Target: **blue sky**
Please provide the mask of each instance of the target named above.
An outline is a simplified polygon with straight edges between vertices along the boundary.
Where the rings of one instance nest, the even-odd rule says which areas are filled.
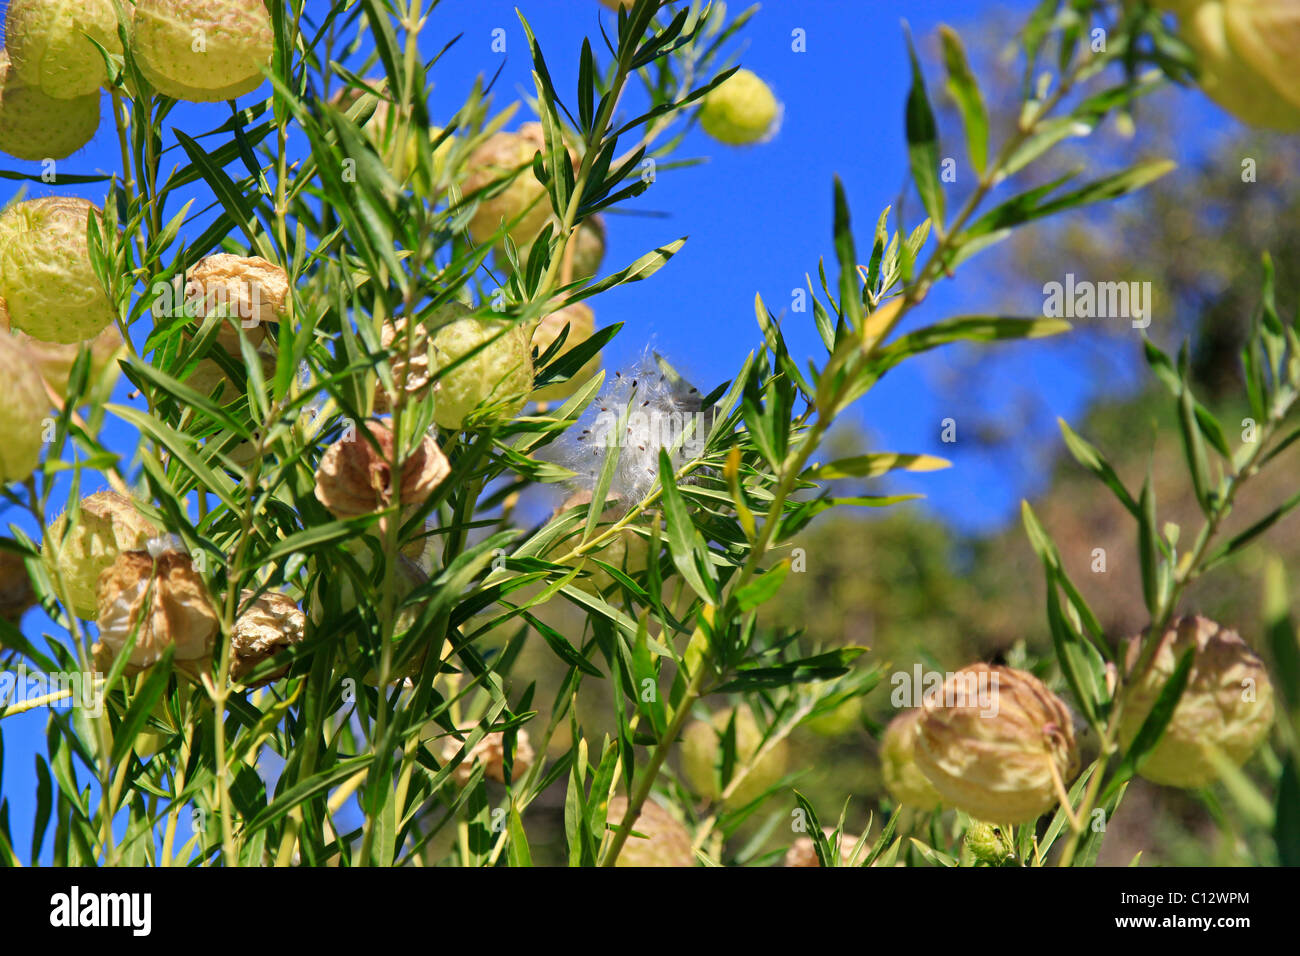
[[[993,10],[1025,11],[1027,0],[994,4],[978,0],[915,0],[895,3],[813,0],[767,3],[743,33],[740,61],[769,82],[784,105],[784,123],[772,142],[743,150],[720,146],[696,131],[687,137],[680,155],[711,157],[704,165],[666,172],[622,215],[608,216],[608,271],[667,241],[689,235],[685,249],[651,280],[615,290],[595,302],[598,324],[626,323],[605,355],[609,366],[631,360],[652,344],[706,391],[733,374],[759,339],[752,304],[756,292],[780,315],[795,358],[824,355],[809,314],[790,313],[792,294],[816,270],[819,257],[831,258],[831,183],[837,173],[845,184],[863,257],[879,211],[899,194],[908,173],[902,110],[909,77],[900,18],[906,17],[922,46],[941,21],[960,27],[977,22]],[[998,379],[981,383],[967,398],[934,385],[962,364],[956,353],[936,352],[893,373],[847,417],[882,449],[942,454],[958,463],[954,470],[913,477],[906,486],[927,495],[926,506],[961,530],[994,528],[1012,516],[1019,498],[1042,474],[1008,467],[1007,461],[967,451],[962,424],[969,400],[995,405],[1029,389],[1050,413],[1075,420],[1097,390],[1096,367],[1073,360],[1067,349],[1040,349],[1032,343],[1010,347],[995,367]],[[464,35],[435,68],[434,122],[446,122],[476,77],[502,71],[496,87],[497,107],[533,92],[527,44],[512,3],[489,0],[446,0],[432,16],[422,45],[430,56],[455,34]],[[597,17],[613,17],[594,0],[526,0],[522,5],[545,51],[556,85],[563,92],[577,88],[577,54],[583,35],[596,34]],[[15,834],[23,834],[32,814],[30,765],[46,719],[35,713],[5,720],[3,793],[11,800]],[[926,322],[987,308],[984,286],[960,279],[938,287],[916,318]],[[82,173],[118,168],[116,137],[107,122],[89,148],[61,164],[61,170]],[[169,122],[191,132],[209,129],[225,114],[225,105],[180,106]],[[941,420],[958,419],[958,444],[940,443]],[[925,64],[932,94],[941,86],[941,71],[931,57]],[[506,30],[506,53],[492,51],[493,30]],[[71,191],[100,203],[104,193],[91,185]],[[1040,311],[1041,296],[1018,303],[1022,315]],[[806,53],[791,49],[794,30],[804,31]],[[0,197],[7,201],[17,184],[0,179]],[[4,168],[39,172],[11,159]],[[27,620],[29,632],[45,625],[32,614]],[[918,221],[914,200],[908,208],[909,227]],[[1117,360],[1113,373],[1123,382],[1125,365]],[[49,188],[36,183],[28,195],[43,195]],[[962,157],[953,135],[950,153]]]

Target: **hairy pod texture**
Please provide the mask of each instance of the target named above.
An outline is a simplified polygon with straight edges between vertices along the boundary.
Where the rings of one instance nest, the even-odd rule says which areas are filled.
[[[10,325],[44,342],[67,344],[95,338],[117,317],[91,264],[86,233],[91,215],[99,219],[99,211],[85,199],[50,197],[16,203],[0,215],[0,289]]]
[[[51,404],[29,352],[12,336],[0,334],[0,381],[4,381],[4,397],[0,404],[0,482],[25,481],[39,464],[44,442],[44,419]]]
[[[479,413],[485,420],[508,421],[521,411],[532,389],[533,373],[529,327],[501,320],[485,319],[467,315],[437,327],[432,338],[433,371],[436,375],[434,419],[439,426],[453,431],[465,427],[472,414]],[[469,309],[454,302],[431,321],[433,325],[451,315],[464,315]]]
[[[36,161],[64,159],[85,146],[93,137],[100,124],[100,106],[98,93],[94,92],[69,99],[57,99],[17,73],[6,49],[0,49],[0,151],[21,160]]]
[[[1065,703],[1030,673],[1008,667],[974,664],[950,675],[939,692],[925,701],[914,746],[917,763],[945,803],[979,819],[1013,824],[1032,821],[1055,805],[1061,792],[1079,770],[1079,755],[1073,733],[1072,718]]]
[[[5,21],[5,43],[14,67],[25,79],[50,97],[65,101],[94,94],[98,103],[98,91],[108,78],[103,56],[86,35],[112,53],[123,54],[116,11],[111,0],[10,0]]]
[[[1190,789],[1208,785],[1220,776],[1212,754],[1216,750],[1237,766],[1245,762],[1267,738],[1274,718],[1274,690],[1262,662],[1237,633],[1198,615],[1178,620],[1161,635],[1149,666],[1129,679],[1119,727],[1120,740],[1125,749],[1131,744],[1184,653],[1190,649],[1194,656],[1187,686],[1158,744],[1137,767],[1140,775],[1156,783]],[[1127,646],[1127,665],[1131,670],[1140,660],[1142,639],[1133,638]]]
[[[740,69],[704,96],[699,112],[700,124],[705,131],[716,140],[728,145],[750,145],[770,140],[780,127],[781,107],[769,87],[752,71]]]
[[[270,17],[262,0],[137,0],[132,20],[131,45],[142,74],[159,92],[176,99],[198,102],[213,102],[232,99],[256,89],[265,80],[261,68],[269,64],[273,50],[273,31]]]

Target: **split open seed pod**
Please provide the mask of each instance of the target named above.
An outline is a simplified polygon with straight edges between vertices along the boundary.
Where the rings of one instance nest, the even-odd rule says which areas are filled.
[[[277,653],[301,642],[305,635],[306,617],[298,606],[288,595],[277,592],[266,592],[258,597],[236,620],[231,636],[231,679],[241,683],[257,667]],[[247,686],[262,686],[275,682],[286,674],[290,668],[285,666]],[[241,596],[241,606],[252,597],[252,592],[245,590]]]
[[[105,490],[81,499],[77,522],[69,530],[67,514],[62,515],[51,524],[42,543],[42,557],[53,580],[62,580],[73,612],[82,619],[94,619],[99,611],[98,594],[100,577],[124,551],[144,550],[149,541],[159,535],[159,529],[138,510],[134,501],[112,490]]]
[[[149,550],[122,551],[100,577],[98,609],[99,642],[95,648],[97,666],[104,671],[111,667],[118,655],[123,652],[133,632],[137,634],[125,672],[130,675],[158,663],[169,645],[174,645],[174,667],[195,676],[211,666],[214,645],[220,632],[220,620],[209,600],[202,579],[194,569],[189,556],[151,541]]]

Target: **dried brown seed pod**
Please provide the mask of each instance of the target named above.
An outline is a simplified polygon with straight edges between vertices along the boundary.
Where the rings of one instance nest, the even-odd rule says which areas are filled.
[[[231,679],[241,682],[253,669],[276,653],[301,642],[305,635],[306,621],[304,613],[289,596],[279,592],[266,592],[258,597],[236,620],[231,636]],[[286,674],[290,668],[286,666],[248,686],[263,686],[274,682]],[[245,590],[241,595],[241,605],[251,598],[253,592]]]
[[[1054,806],[1079,769],[1079,755],[1073,733],[1072,718],[1065,703],[1030,673],[1008,667],[974,664],[948,676],[940,691],[926,698],[915,742],[916,763],[946,803],[978,819],[1009,823],[1030,822]]]
[[[381,510],[393,502],[394,492],[390,463],[393,456],[393,434],[388,428],[376,422],[367,422],[363,427],[373,441],[367,440],[360,431],[331,445],[322,458],[316,476],[315,497],[338,518],[349,518]],[[404,510],[421,505],[450,472],[450,464],[433,439],[425,435],[405,461],[400,481],[400,498]]]
[[[460,787],[466,785],[476,765],[484,764],[484,777],[504,784],[504,731],[487,734],[473,746],[453,772],[453,778]],[[518,781],[529,771],[536,757],[525,729],[521,728],[516,731],[516,743],[512,767],[512,779]],[[464,742],[453,736],[444,739],[442,754],[444,764],[450,762],[461,751]],[[473,731],[472,727],[463,729],[461,733],[467,735]]]
[[[646,800],[616,861],[617,867],[690,867],[696,864],[689,831],[675,817],[653,800]],[[609,800],[606,818],[608,826],[617,826],[622,823],[628,808],[628,800],[620,795]]]
[[[94,619],[99,612],[98,591],[101,574],[114,563],[123,551],[143,550],[149,541],[159,535],[159,529],[139,512],[134,501],[114,491],[104,490],[82,499],[77,523],[68,531],[68,515],[62,515],[49,526],[42,543],[42,557],[53,579],[57,573],[65,585],[72,612],[82,619]]]
[[[278,323],[284,318],[289,301],[289,278],[282,268],[260,257],[246,257],[227,254],[216,254],[200,260],[187,272],[185,292],[186,304],[194,303],[195,313],[200,319],[215,311],[224,309],[224,315],[240,319],[244,328],[252,328],[267,323]]]
[[[915,757],[915,743],[923,710],[913,709],[894,718],[887,726],[882,736],[880,750],[883,774],[887,790],[893,799],[900,803],[923,810],[937,809],[942,803],[940,795],[917,765]]]
[[[221,628],[218,616],[210,602],[202,580],[186,554],[159,548],[151,541],[151,550],[124,551],[100,577],[98,622],[100,641],[96,646],[96,664],[106,670],[124,648],[133,631],[139,626],[126,670],[128,674],[147,668],[158,662],[169,644],[175,647],[173,662],[177,668],[195,675],[210,667],[215,642]]]
[[[1140,674],[1131,676],[1120,717],[1119,735],[1122,746],[1129,747],[1185,651],[1194,646],[1192,667],[1186,688],[1161,739],[1139,766],[1139,774],[1155,783],[1191,789],[1208,785],[1220,776],[1211,754],[1215,749],[1237,765],[1244,763],[1267,738],[1274,718],[1273,687],[1262,662],[1237,633],[1201,616],[1180,618],[1162,634],[1149,666]],[[1142,639],[1133,637],[1127,645],[1127,668],[1132,671],[1140,659]]]
[[[33,586],[22,556],[9,550],[0,549],[0,617],[12,624],[17,625],[26,611],[36,603]]]
[[[817,867],[821,865],[816,853],[814,843],[810,837],[802,836],[793,843],[785,855],[783,863],[784,867]],[[844,832],[841,837],[840,855],[843,865],[849,865],[860,838]],[[833,837],[834,828],[824,827],[823,832],[829,841]]]
[[[385,320],[381,328],[381,345],[395,353],[389,362],[395,388],[406,393],[408,402],[417,402],[429,393],[430,382],[430,366],[432,359],[432,347],[431,338],[424,324],[418,322],[412,325],[406,317],[395,320]],[[374,410],[376,414],[388,414],[392,409],[390,397],[381,384],[375,392]]]

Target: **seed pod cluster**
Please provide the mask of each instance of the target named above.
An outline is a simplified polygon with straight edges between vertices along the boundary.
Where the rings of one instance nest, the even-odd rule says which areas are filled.
[[[1132,675],[1126,689],[1119,730],[1121,745],[1130,746],[1184,653],[1191,649],[1194,655],[1187,685],[1159,742],[1137,767],[1140,775],[1154,782],[1175,787],[1194,788],[1208,785],[1220,776],[1211,752],[1216,750],[1238,766],[1256,752],[1268,735],[1274,718],[1273,686],[1261,661],[1237,633],[1200,616],[1178,619],[1160,636],[1149,665],[1139,674]],[[1144,640],[1139,637],[1130,640],[1127,647],[1127,665],[1131,671],[1140,661]]]
[[[81,500],[76,522],[69,528],[67,514],[61,516],[50,525],[42,544],[42,556],[52,578],[62,579],[73,613],[84,619],[95,619],[99,609],[98,594],[101,574],[111,566],[124,551],[143,550],[149,541],[159,535],[159,529],[141,514],[132,500],[114,491],[106,490],[91,495]]]
[[[914,744],[917,764],[946,803],[978,819],[1009,823],[1030,822],[1055,805],[1059,795],[1079,770],[1079,755],[1073,733],[1072,718],[1065,703],[1030,673],[1008,667],[974,664],[950,675],[939,692],[925,701]]]

